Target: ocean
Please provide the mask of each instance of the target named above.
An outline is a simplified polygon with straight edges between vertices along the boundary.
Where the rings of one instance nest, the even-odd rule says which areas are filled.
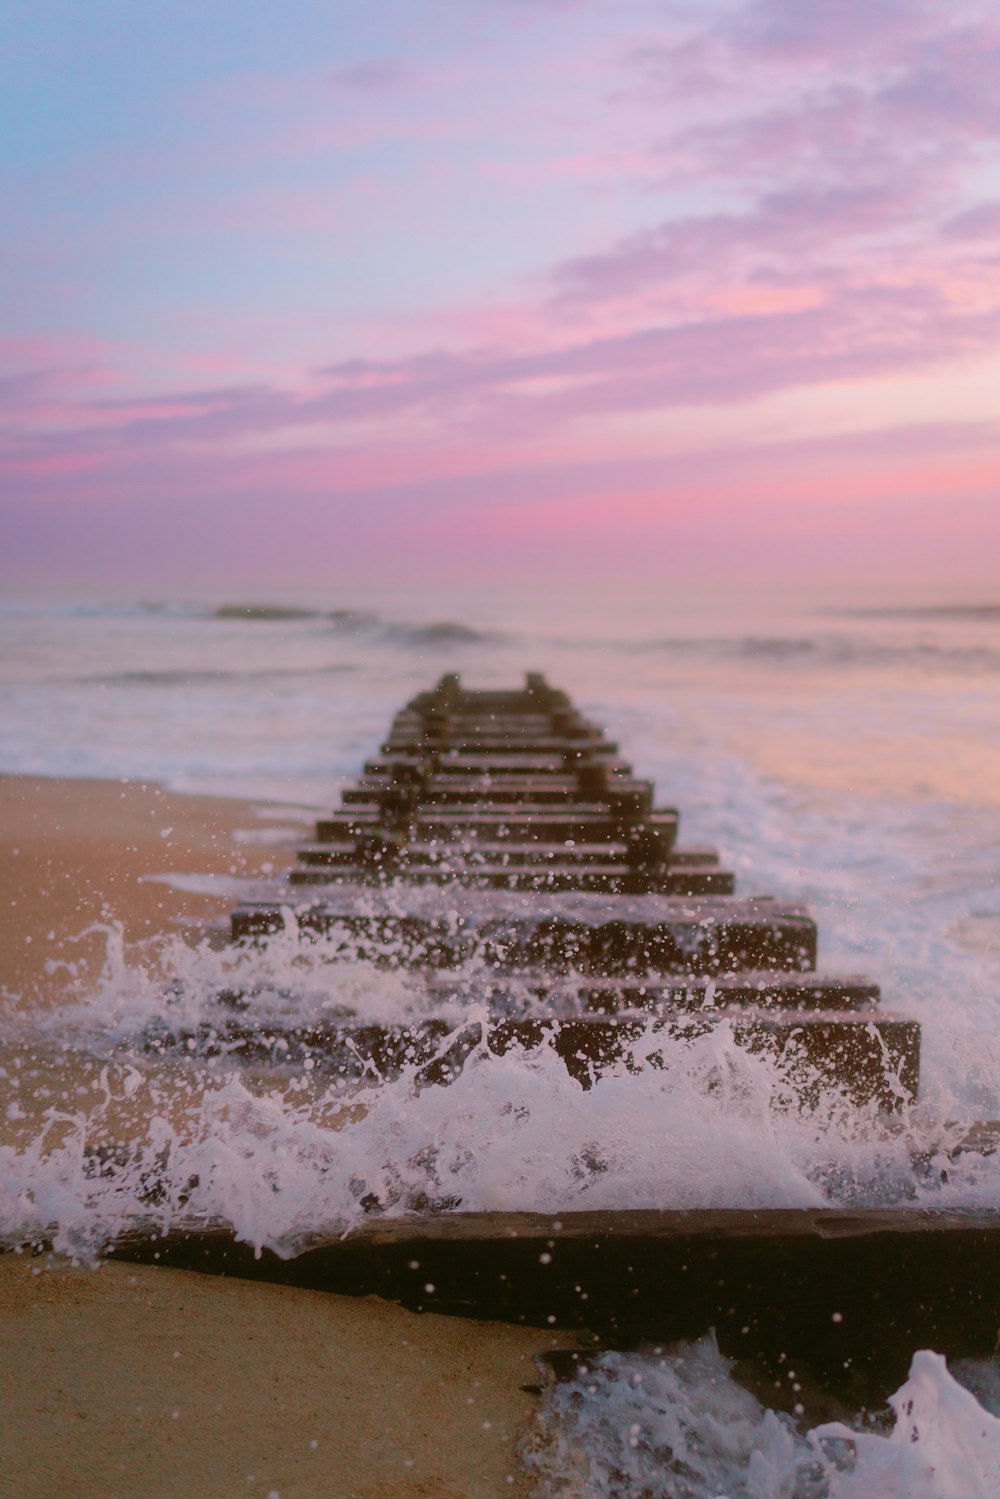
[[[159,1161],[163,1222],[183,1208],[225,1217],[248,1241],[289,1253],[315,1230],[349,1227],[368,1192],[398,1213],[429,1191],[472,1209],[920,1204],[1000,1210],[1000,1160],[970,1153],[942,1163],[969,1123],[1000,1118],[1000,605],[988,600],[774,597],[648,589],[575,597],[538,587],[515,594],[9,604],[0,614],[0,772],[157,781],[172,789],[282,803],[287,830],[248,826],[241,837],[296,837],[376,747],[400,703],[450,670],[473,686],[508,685],[539,669],[601,723],[664,803],[680,807],[683,842],[717,845],[741,892],[807,900],[820,926],[820,968],[875,978],[886,1008],[918,1018],[923,1028],[921,1096],[890,1125],[829,1099],[809,1113],[779,1107],[782,1078],[717,1034],[678,1046],[667,1073],[609,1077],[584,1095],[550,1055],[480,1058],[450,1089],[418,1088],[411,1077],[368,1081],[359,1118],[337,1082],[198,1054],[151,1063],[148,1040],[158,1027],[209,1025],[219,989],[235,981],[259,988],[263,1012],[401,1018],[420,1002],[394,975],[346,962],[332,984],[320,949],[304,954],[289,933],[263,953],[239,955],[171,933],[150,959],[123,953],[111,920],[104,976],[57,1011],[28,1017],[15,1003],[4,1011],[5,1053],[51,1047],[102,1073],[109,1102],[146,1120],[134,1159],[95,1177],[91,1147],[101,1139],[100,1107],[88,1108],[0,1151],[0,1230],[6,1240],[44,1233],[86,1259],[147,1204],[140,1161]],[[853,1438],[776,1413],[739,1385],[706,1331],[702,1343],[661,1355],[611,1355],[592,1378],[589,1400],[563,1385],[544,1401],[529,1458],[542,1493],[878,1499],[897,1493],[927,1499],[1000,1494],[1000,1375],[989,1363],[952,1371],[921,1349],[888,1422]]]

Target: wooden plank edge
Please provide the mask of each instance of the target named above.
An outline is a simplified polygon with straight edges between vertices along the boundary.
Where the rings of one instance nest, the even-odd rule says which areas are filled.
[[[703,1335],[714,1326],[724,1352],[736,1357],[798,1358],[840,1380],[857,1369],[903,1371],[915,1348],[928,1345],[951,1356],[987,1356],[995,1350],[1000,1322],[1000,1214],[906,1207],[859,1209],[826,1208],[645,1210],[559,1213],[458,1213],[373,1219],[342,1236],[315,1237],[288,1259],[253,1249],[220,1224],[175,1225],[165,1234],[141,1227],[121,1236],[109,1250],[114,1258],[268,1281],[349,1295],[378,1295],[413,1309],[549,1327],[586,1329],[617,1347]]]

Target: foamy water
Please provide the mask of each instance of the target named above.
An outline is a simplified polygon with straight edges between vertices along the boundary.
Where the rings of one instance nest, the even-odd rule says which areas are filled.
[[[43,1235],[87,1258],[131,1222],[199,1216],[227,1221],[249,1242],[289,1254],[316,1231],[342,1231],[373,1202],[390,1215],[424,1203],[481,1210],[910,1203],[1000,1208],[1000,1164],[991,1156],[949,1153],[970,1121],[1000,1117],[1000,622],[997,612],[728,616],[645,604],[596,630],[594,617],[387,609],[344,614],[335,599],[298,616],[244,618],[211,605],[19,610],[0,617],[0,770],[161,780],[174,788],[287,800],[290,837],[310,806],[326,807],[378,742],[399,702],[446,670],[460,670],[472,684],[507,683],[540,667],[620,740],[624,754],[682,811],[682,842],[717,844],[743,892],[806,898],[819,921],[822,969],[865,972],[883,985],[884,1005],[923,1024],[921,1099],[887,1122],[828,1093],[816,1109],[796,1110],[781,1066],[739,1048],[725,1027],[663,1043],[664,1069],[614,1072],[584,1093],[549,1048],[493,1055],[486,1012],[461,1000],[433,1007],[456,1032],[472,1032],[466,1067],[448,1089],[430,1085],[417,1062],[386,1078],[363,1066],[332,1071],[317,1052],[282,1045],[289,1023],[418,1021],[431,1007],[421,984],[336,951],[337,939],[304,947],[290,928],[263,949],[232,950],[174,935],[126,955],[111,923],[101,981],[69,983],[60,1009],[32,1015],[13,999],[4,1013],[0,1225],[6,1240]],[[545,1404],[535,1461],[544,1493],[795,1496],[982,1495],[999,1493],[996,1420],[929,1355],[921,1355],[884,1432],[810,1432],[757,1404],[707,1346],[648,1368],[633,1354],[601,1367],[583,1401],[561,1390]],[[220,990],[252,992],[252,1013],[272,1042],[241,1051],[245,1014],[220,1013]],[[662,1459],[681,1441],[702,1455],[675,1472]],[[961,1372],[987,1399],[989,1368]],[[965,1463],[966,1448],[983,1454],[983,1477]]]
[[[943,1358],[926,1349],[915,1354],[907,1382],[891,1397],[885,1419],[860,1427],[839,1421],[809,1427],[794,1415],[772,1411],[733,1378],[712,1337],[650,1354],[604,1354],[572,1381],[558,1385],[546,1399],[522,1448],[543,1499],[589,1499],[593,1496],[634,1495],[649,1499],[994,1499],[1000,1488],[1000,1382],[982,1367],[961,1366],[964,1381],[976,1388],[980,1399],[954,1377]]]

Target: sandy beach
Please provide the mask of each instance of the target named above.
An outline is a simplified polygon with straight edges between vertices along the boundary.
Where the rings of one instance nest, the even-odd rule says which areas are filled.
[[[290,827],[288,847],[235,840],[238,830],[251,834],[288,823],[289,809],[263,808],[256,802],[174,794],[155,784],[0,775],[0,991],[24,1006],[50,1002],[64,987],[60,974],[45,971],[54,955],[82,964],[85,972],[104,956],[99,933],[81,939],[80,934],[97,922],[120,922],[126,942],[131,945],[184,921],[207,921],[223,916],[234,901],[230,898],[179,890],[163,882],[165,875],[266,876],[287,866],[293,857],[294,833]]]
[[[407,1312],[385,1303],[111,1263],[90,1270],[54,1258],[8,1254],[0,1258],[0,1436],[4,1493],[24,1499],[223,1499],[244,1495],[294,1499],[345,1499],[349,1496],[482,1496],[529,1492],[515,1450],[536,1401],[520,1387],[540,1379],[532,1355],[566,1339],[558,1334]],[[233,901],[224,896],[193,894],[147,879],[164,873],[263,875],[285,866],[295,844],[235,842],[236,830],[283,823],[281,807],[262,818],[257,804],[172,794],[154,785],[5,776],[0,779],[0,988],[8,1018],[58,1004],[67,975],[45,969],[53,953],[72,950],[80,978],[101,962],[102,942],[69,942],[93,921],[119,921],[128,944],[139,944],[177,923],[218,920]]]

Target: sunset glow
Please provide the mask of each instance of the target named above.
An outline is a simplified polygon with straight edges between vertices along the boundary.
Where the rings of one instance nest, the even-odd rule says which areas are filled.
[[[93,8],[39,0],[16,9],[0,101],[6,141],[0,455],[1,576],[7,585],[204,588],[220,577],[258,586],[376,583],[421,572],[429,578],[509,576],[541,556],[546,568],[597,574],[610,560],[641,575],[886,578],[981,591],[1000,557],[1000,89],[1000,15],[986,0],[667,0],[433,0],[358,7],[298,0],[277,8],[112,1]]]

